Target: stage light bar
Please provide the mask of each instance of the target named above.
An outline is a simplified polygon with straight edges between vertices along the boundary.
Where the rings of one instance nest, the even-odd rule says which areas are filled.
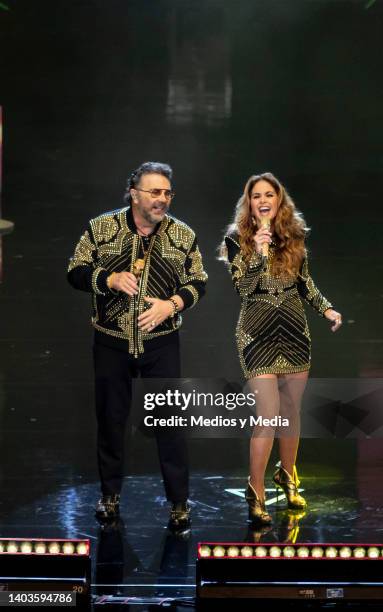
[[[87,608],[90,600],[90,545],[89,540],[72,539],[12,538],[0,538],[0,592],[6,597],[7,592],[13,593],[36,592],[57,592],[67,593],[75,602],[76,608]]]
[[[345,546],[340,544],[304,544],[263,544],[258,545],[239,543],[230,543],[226,544],[218,543],[200,543],[198,549],[198,558],[282,558],[331,559],[344,558],[351,559],[378,559],[383,560],[383,545],[363,545],[357,544]]]
[[[86,556],[90,554],[89,540],[67,539],[34,539],[30,538],[26,539],[18,538],[0,538],[0,554],[41,555],[77,555]]]
[[[383,601],[383,544],[349,543],[285,543],[203,542],[198,545],[197,572],[197,596],[199,600],[227,599],[284,599],[330,601],[341,601],[350,600],[357,601],[368,600]]]

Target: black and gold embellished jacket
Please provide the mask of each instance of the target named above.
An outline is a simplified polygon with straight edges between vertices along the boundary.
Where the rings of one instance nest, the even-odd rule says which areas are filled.
[[[293,281],[272,275],[271,270],[272,262],[276,246],[272,243],[269,250],[269,256],[265,262],[262,256],[255,251],[247,263],[243,258],[240,246],[238,233],[224,237],[227,249],[229,266],[235,288],[241,297],[243,301],[266,301],[274,306],[278,306],[291,295],[297,293],[322,316],[327,309],[332,307],[331,303],[324,297],[316,286],[309,272],[307,257],[303,260],[297,279]]]
[[[136,356],[144,351],[144,344],[155,338],[169,334],[179,329],[183,320],[180,314],[167,319],[152,332],[142,332],[137,325],[137,317],[150,306],[144,300],[145,296],[166,299],[176,294],[182,298],[185,309],[193,307],[204,294],[207,275],[203,268],[202,260],[194,232],[187,225],[167,214],[151,235],[146,249],[142,238],[138,235],[130,207],[114,211],[109,212],[91,220],[87,229],[76,246],[75,252],[69,263],[68,280],[74,288],[93,293],[93,310],[92,323],[97,332],[128,342],[128,352]],[[111,272],[133,271],[133,263],[145,255],[145,265],[140,278],[138,295],[133,297],[126,294],[109,289],[106,281]]]

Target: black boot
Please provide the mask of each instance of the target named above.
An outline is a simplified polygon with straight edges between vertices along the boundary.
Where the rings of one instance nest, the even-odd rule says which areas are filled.
[[[100,521],[111,521],[116,520],[119,516],[120,494],[113,494],[111,495],[103,495],[98,502],[96,507],[95,514],[96,518]]]
[[[175,531],[180,531],[184,530],[189,529],[191,525],[190,512],[190,505],[186,502],[179,502],[177,503],[173,503],[171,508],[168,526],[170,530]]]

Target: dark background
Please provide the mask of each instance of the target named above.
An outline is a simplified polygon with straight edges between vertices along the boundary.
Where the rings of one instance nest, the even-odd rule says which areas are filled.
[[[174,168],[176,195],[171,212],[196,229],[209,278],[207,297],[193,310],[185,314],[183,332],[183,376],[241,378],[233,335],[240,305],[224,266],[216,260],[216,249],[249,174],[270,170],[285,184],[313,230],[309,240],[312,276],[322,291],[343,314],[344,326],[334,336],[325,321],[312,312],[308,313],[313,341],[312,377],[373,377],[382,375],[382,271],[381,252],[382,202],[382,89],[383,57],[381,51],[383,2],[378,0],[368,9],[364,0],[181,0],[8,0],[9,11],[0,10],[1,103],[4,123],[2,216],[15,221],[15,232],[3,239],[3,281],[0,291],[0,431],[2,482],[7,492],[27,481],[31,489],[56,487],[63,478],[95,480],[93,401],[91,358],[90,296],[72,291],[65,279],[67,262],[89,218],[121,205],[127,175],[144,160],[161,160]],[[211,470],[230,468],[246,475],[248,449],[239,441],[223,442],[193,441],[192,466]],[[353,441],[326,442],[326,453],[321,452],[321,466],[315,465],[323,442],[310,440],[302,443],[302,459],[315,471],[340,460],[345,466],[357,452]],[[129,456],[129,471],[157,470],[154,445],[136,435]]]

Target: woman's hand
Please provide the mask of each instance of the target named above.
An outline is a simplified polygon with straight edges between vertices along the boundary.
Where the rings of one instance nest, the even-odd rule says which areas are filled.
[[[336,311],[330,308],[324,312],[324,314],[325,318],[332,322],[331,330],[334,332],[338,330],[342,324],[342,315]]]
[[[143,312],[138,318],[138,327],[143,331],[153,331],[157,325],[161,324],[166,319],[174,312],[174,308],[170,300],[164,300],[157,298],[146,297],[143,299],[151,305],[151,307]]]
[[[253,237],[254,243],[255,241],[256,252],[260,254],[262,254],[262,245],[266,243],[270,245],[271,241],[272,234],[270,231],[267,227],[263,227],[263,228],[258,229],[254,236]]]

